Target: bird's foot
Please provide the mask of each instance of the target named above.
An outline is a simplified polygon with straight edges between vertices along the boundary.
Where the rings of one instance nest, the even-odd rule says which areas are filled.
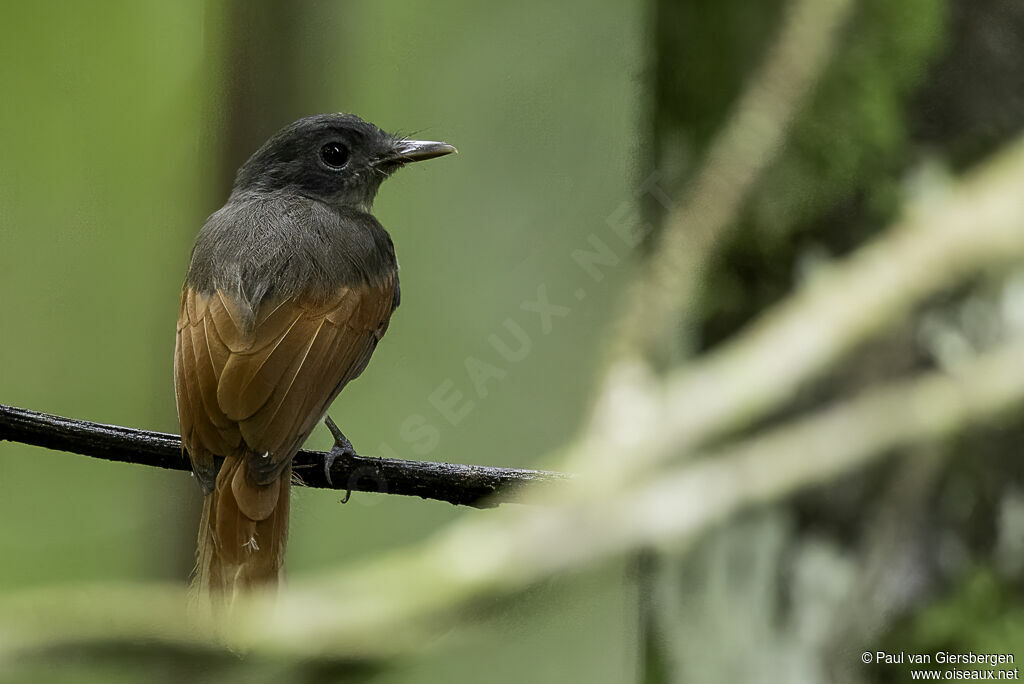
[[[343,433],[333,420],[329,416],[325,416],[324,422],[334,438],[334,444],[329,452],[325,455],[324,464],[324,471],[327,482],[333,487],[333,483],[331,475],[331,470],[334,463],[338,458],[349,460],[358,455],[350,441]],[[348,489],[340,503],[347,503],[351,495],[351,489]]]

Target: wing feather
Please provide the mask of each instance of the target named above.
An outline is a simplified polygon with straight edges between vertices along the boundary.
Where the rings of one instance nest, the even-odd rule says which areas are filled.
[[[217,401],[218,374],[215,368],[205,322],[202,320],[195,324],[190,324],[189,328],[191,341],[190,342],[194,363],[192,367],[193,371],[190,375],[193,383],[196,387],[203,409],[214,427],[221,429],[230,427],[230,421],[221,409]]]
[[[305,338],[309,324],[299,315],[293,315],[291,325],[277,338],[263,345],[245,352],[233,353],[227,361],[218,390],[218,399],[223,410],[235,421],[247,419],[257,412],[271,397],[283,377],[295,363],[299,345],[310,342]]]
[[[340,288],[330,296],[298,296],[264,302],[254,313],[223,290],[204,296],[186,287],[179,315],[175,354],[175,379],[183,441],[198,472],[215,475],[214,456],[244,458],[247,472],[256,487],[245,487],[240,473],[232,473],[230,484],[246,514],[259,521],[273,506],[274,494],[261,486],[272,482],[289,463],[343,387],[362,372],[387,326],[395,302],[396,276],[381,284]]]
[[[320,319],[320,323],[305,353],[296,366],[295,372],[287,386],[276,393],[276,401],[268,404],[250,420],[243,422],[242,429],[244,435],[250,425],[258,425],[262,430],[262,441],[267,450],[275,451],[280,450],[289,437],[288,433],[309,397],[317,397],[319,376],[326,370],[325,366],[333,349],[338,329],[325,319]]]

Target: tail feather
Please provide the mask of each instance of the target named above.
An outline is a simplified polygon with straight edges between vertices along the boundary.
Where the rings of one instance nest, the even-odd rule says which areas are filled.
[[[288,527],[291,469],[289,464],[273,483],[265,486],[253,485],[245,476],[244,457],[230,457],[225,459],[218,474],[214,490],[205,496],[197,544],[197,561],[193,584],[200,594],[224,600],[229,604],[236,594],[253,588],[272,588],[278,585],[282,575]]]

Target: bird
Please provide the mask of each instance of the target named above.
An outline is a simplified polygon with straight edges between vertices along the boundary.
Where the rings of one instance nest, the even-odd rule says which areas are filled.
[[[229,604],[241,593],[280,585],[288,533],[292,459],[318,423],[325,420],[336,439],[327,462],[340,455],[355,455],[351,443],[325,413],[343,388],[364,371],[400,300],[398,265],[391,236],[371,212],[381,182],[406,164],[447,155],[458,150],[444,142],[410,139],[388,133],[353,114],[337,113],[302,117],[275,133],[239,167],[228,201],[210,215],[196,237],[182,291],[176,330],[173,374],[182,445],[204,494],[192,584],[198,593]]]

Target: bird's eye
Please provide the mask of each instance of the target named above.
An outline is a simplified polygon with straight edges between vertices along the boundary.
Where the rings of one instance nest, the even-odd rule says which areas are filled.
[[[320,157],[324,164],[333,169],[340,169],[346,165],[350,155],[349,149],[339,142],[331,142],[322,146],[320,150]]]

